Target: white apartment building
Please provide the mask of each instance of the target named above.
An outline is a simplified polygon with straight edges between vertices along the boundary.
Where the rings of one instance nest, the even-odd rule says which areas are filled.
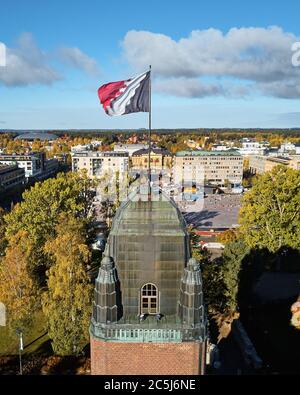
[[[202,178],[206,183],[210,183],[216,185],[221,185],[226,183],[226,181],[236,185],[242,183],[243,171],[243,158],[239,152],[232,150],[227,151],[181,151],[176,154],[173,160],[173,182],[177,185],[193,182],[200,183]]]
[[[130,158],[131,157],[133,153],[142,149],[148,149],[148,145],[146,144],[116,144],[114,147],[114,151],[128,153]]]
[[[300,144],[298,143],[294,143],[286,142],[282,144],[279,150],[277,151],[281,154],[285,154],[285,153],[289,154],[293,153],[297,155],[300,155]]]
[[[248,139],[243,139],[242,142],[242,148],[237,149],[242,156],[259,155],[264,155],[266,151],[266,143],[262,143],[254,141],[252,141]]]
[[[87,145],[78,145],[71,147],[71,153],[82,152],[88,151],[91,148],[89,144]]]
[[[126,175],[129,169],[129,157],[128,153],[111,151],[84,151],[72,153],[72,171],[79,171],[85,169],[89,177],[94,178],[92,177],[99,178],[107,174],[115,177],[118,172],[120,181]]]
[[[17,164],[19,168],[23,168],[25,171],[25,176],[26,178],[38,176],[44,171],[45,154],[41,152],[35,152],[37,153],[19,154],[0,154],[0,165],[10,165]]]

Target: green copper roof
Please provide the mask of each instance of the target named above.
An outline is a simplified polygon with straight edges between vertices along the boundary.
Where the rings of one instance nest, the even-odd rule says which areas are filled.
[[[180,151],[176,153],[177,158],[178,157],[191,156],[241,156],[241,155],[238,151],[234,150],[222,151],[209,151],[193,150],[189,150],[191,151],[185,150],[187,151]]]
[[[112,235],[146,235],[163,235],[174,236],[176,235],[183,236],[187,234],[185,221],[180,211],[174,202],[163,194],[161,194],[156,200],[147,201],[147,195],[141,195],[142,199],[138,199],[139,195],[136,191],[131,198],[120,206],[115,216],[110,233]]]

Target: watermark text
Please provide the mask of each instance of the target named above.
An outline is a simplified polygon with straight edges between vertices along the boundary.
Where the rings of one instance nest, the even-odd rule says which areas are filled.
[[[293,53],[291,61],[292,61],[292,65],[295,67],[300,67],[300,42],[294,42],[292,45],[291,49]]]
[[[6,65],[6,48],[5,43],[4,45],[1,41],[0,43],[0,67],[5,67]]]

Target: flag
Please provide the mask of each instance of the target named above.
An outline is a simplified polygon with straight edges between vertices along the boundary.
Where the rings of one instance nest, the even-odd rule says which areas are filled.
[[[101,103],[106,113],[111,116],[115,116],[138,112],[149,112],[150,71],[146,72],[128,80],[113,82],[102,85],[98,90],[98,95]]]

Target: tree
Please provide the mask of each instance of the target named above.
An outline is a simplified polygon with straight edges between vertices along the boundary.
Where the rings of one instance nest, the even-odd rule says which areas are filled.
[[[273,170],[262,175],[255,180],[253,188],[245,194],[239,216],[240,230],[248,246],[256,248],[266,248],[271,252],[278,252],[282,247],[300,248],[300,171],[282,166],[276,166]]]
[[[221,270],[224,287],[224,291],[223,292],[226,302],[224,305],[224,312],[233,312],[237,310],[237,297],[239,289],[239,285],[240,271],[242,267],[242,262],[245,257],[250,251],[248,247],[246,246],[244,241],[241,238],[227,244],[226,245],[222,257],[222,262],[220,270]]]
[[[227,179],[225,179],[224,182],[224,186],[225,188],[229,188],[231,185],[230,181]]]
[[[236,241],[238,237],[238,233],[237,230],[233,229],[229,229],[221,233],[217,236],[217,240],[218,242],[226,245],[228,243]]]
[[[5,236],[5,224],[4,217],[5,211],[0,206],[0,256],[4,255],[4,252],[7,244]]]
[[[219,341],[230,333],[232,321],[239,317],[238,306],[238,297],[240,273],[243,259],[250,251],[241,238],[237,240],[226,244],[222,257],[205,263],[202,267],[203,279],[203,291],[206,302],[208,306],[208,312],[217,323],[219,330]]]
[[[15,236],[11,237],[8,247],[6,249],[6,254],[1,263],[0,270],[0,301],[5,304],[8,312],[8,321],[11,327],[24,326],[30,323],[33,311],[37,305],[36,292],[33,282],[28,272],[28,261],[32,250],[32,246],[25,231],[19,231]]]
[[[206,249],[202,249],[202,247],[200,243],[200,237],[197,233],[197,230],[195,229],[190,225],[188,228],[189,235],[190,239],[191,249],[191,253],[192,257],[196,259],[200,264],[207,263],[211,257],[211,253]]]
[[[59,173],[56,178],[49,179],[43,182],[36,183],[31,189],[23,193],[23,202],[15,206],[11,213],[5,216],[5,220],[7,225],[6,234],[8,239],[21,230],[25,230],[33,246],[31,265],[30,269],[34,276],[37,283],[41,285],[44,281],[45,277],[45,270],[51,265],[51,261],[45,254],[43,248],[47,240],[56,236],[56,227],[59,221],[59,217],[61,213],[66,213],[81,218],[86,218],[89,212],[94,194],[93,190],[95,186],[94,181],[88,179],[86,175],[82,173]]]
[[[83,347],[87,344],[89,336],[88,330],[92,303],[92,289],[86,269],[87,264],[90,256],[88,248],[85,243],[84,230],[84,225],[81,220],[73,217],[61,216],[60,223],[57,227],[57,236],[52,240],[47,242],[45,246],[45,251],[53,256],[54,262],[53,266],[47,271],[48,279],[48,290],[43,294],[42,299],[43,311],[48,321],[49,336],[52,340],[52,344],[54,352],[60,355],[69,355],[73,354],[78,355],[82,352]]]

